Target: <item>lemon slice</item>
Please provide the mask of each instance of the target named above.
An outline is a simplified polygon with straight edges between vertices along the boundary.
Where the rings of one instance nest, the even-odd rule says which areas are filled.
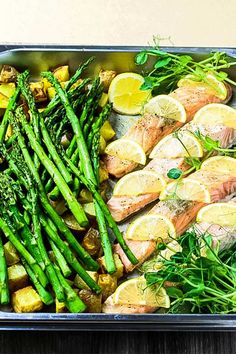
[[[159,95],[157,96],[152,98],[149,102],[145,104],[144,109],[144,113],[157,114],[155,115],[161,116],[165,118],[170,119],[184,123],[187,119],[186,112],[184,107],[179,101],[168,95]]]
[[[222,124],[231,128],[236,129],[236,109],[233,108],[229,106],[219,103],[213,103],[205,106],[200,109],[195,115],[193,120],[195,124],[210,125],[217,125]]]
[[[169,183],[166,187],[161,193],[159,198],[160,200],[171,199],[178,199],[185,200],[202,202],[206,203],[210,203],[211,201],[211,197],[209,192],[206,186],[197,180],[195,180],[190,178],[187,178],[176,181]]]
[[[216,224],[225,227],[236,227],[236,204],[232,203],[233,204],[227,203],[216,203],[205,206],[201,209],[200,210],[197,215],[197,222],[206,222],[212,224]]]
[[[123,73],[116,76],[112,81],[109,88],[108,94],[109,100],[113,105],[113,109],[117,112],[123,114],[132,115],[136,115],[140,113],[143,106],[151,96],[151,90],[141,90],[140,88],[144,81],[144,79],[141,75],[130,72],[126,72],[128,73]]]
[[[228,156],[215,156],[210,158],[203,162],[201,166],[201,170],[205,170],[214,172],[219,173],[231,175],[231,176],[236,177],[236,159]]]
[[[128,174],[120,179],[117,183],[113,191],[113,195],[118,196],[124,196],[122,195],[132,196],[130,195],[136,196],[149,193],[157,193],[162,191],[166,184],[164,177],[160,174],[153,171],[140,170],[142,171],[136,171]]]
[[[205,77],[205,81],[196,81],[196,76],[192,75],[193,74],[186,75],[183,79],[179,80],[178,84],[176,85],[179,87],[186,87],[184,86],[191,87],[195,87],[205,89],[221,99],[221,100],[225,100],[228,94],[227,89],[224,83],[223,82],[218,80],[216,76],[212,73],[208,73]]]
[[[158,238],[162,242],[168,242],[172,239],[176,237],[176,231],[174,226],[172,222],[167,217],[160,214],[148,214],[140,217],[130,224],[126,232],[126,238],[130,240],[137,241],[158,240]]]
[[[122,138],[116,140],[112,142],[106,147],[105,152],[106,154],[118,157],[122,160],[126,160],[138,163],[139,164],[145,165],[146,161],[146,155],[143,149],[139,144],[132,140],[124,138]]]
[[[146,281],[144,277],[139,277],[137,278],[133,278],[126,281],[120,284],[113,295],[113,300],[114,304],[121,305],[137,305],[146,306],[157,307],[170,308],[170,300],[164,288],[162,287],[157,291],[158,287],[154,285],[150,286],[147,286]]]
[[[203,157],[203,149],[201,144],[197,138],[191,133],[186,131],[182,132],[178,132],[178,137],[174,134],[167,135],[167,136],[160,140],[158,144],[154,148],[149,156],[151,159],[156,158],[170,158],[190,157],[188,156],[195,157]]]

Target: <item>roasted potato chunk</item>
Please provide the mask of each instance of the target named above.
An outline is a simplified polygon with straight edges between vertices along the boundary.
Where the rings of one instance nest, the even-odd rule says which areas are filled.
[[[69,66],[61,66],[57,68],[53,71],[54,76],[56,77],[59,82],[64,82],[69,80]]]
[[[86,214],[90,217],[94,218],[96,216],[95,207],[93,202],[89,202],[91,203],[86,203],[82,205],[83,208]]]
[[[91,292],[93,291],[90,290],[84,289],[79,292],[79,296],[86,306],[87,307],[87,311],[91,313],[100,313],[102,308],[102,296],[101,294],[97,295]]]
[[[111,140],[115,135],[116,134],[109,121],[107,121],[109,120],[105,121],[100,130],[100,132],[104,139],[107,141]]]
[[[12,304],[14,311],[20,313],[33,312],[41,310],[43,306],[43,304],[38,293],[34,290],[32,286],[28,286],[13,293],[12,298]]]
[[[103,162],[101,160],[99,168],[99,182],[101,183],[108,179],[109,177],[108,171],[107,170]]]
[[[114,261],[116,268],[116,272],[111,275],[115,276],[118,279],[122,277],[123,276],[123,272],[124,268],[123,264],[120,259],[118,254],[114,253],[113,255]],[[102,271],[107,271],[105,261],[105,257],[103,256],[97,259],[97,260],[100,265],[102,269]]]
[[[81,227],[75,218],[72,213],[68,212],[67,211],[64,215],[63,213],[63,218],[66,224],[70,229],[78,231],[83,231],[86,229],[82,227]]]
[[[9,99],[13,94],[15,90],[15,84],[13,83],[3,83],[1,84],[0,85],[0,108],[5,109],[6,109],[9,101]]]
[[[64,302],[59,302],[57,298],[55,302],[56,308],[56,313],[62,313],[67,312],[67,310],[66,306]]]
[[[24,267],[20,264],[16,264],[9,267],[8,268],[8,275],[9,289],[12,291],[14,291],[27,286],[28,282],[28,276]]]
[[[91,192],[86,189],[82,189],[79,196],[79,202],[84,203],[88,203],[93,201],[93,197],[91,193]]]
[[[105,93],[106,92],[107,92],[111,83],[111,82],[116,75],[116,72],[111,70],[101,70],[99,74],[100,80],[103,85]]]
[[[95,228],[90,228],[84,237],[83,242],[82,240],[82,245],[92,257],[98,254],[100,250],[101,246],[101,242],[98,230],[94,229]]]
[[[4,245],[4,252],[6,260],[7,265],[10,266],[15,264],[19,262],[20,260],[20,258],[16,249],[10,241],[9,241],[5,244]]]
[[[90,289],[89,287],[77,273],[74,280],[74,285],[80,289],[85,289],[89,290]],[[93,271],[87,271],[87,272],[94,281],[97,282],[98,280],[98,273]]]
[[[3,65],[0,74],[0,82],[4,83],[15,82],[16,82],[18,72],[17,71],[15,68],[9,65]]]
[[[34,97],[36,102],[42,102],[47,101],[47,95],[44,86],[43,82],[31,82],[30,84],[30,88],[32,93]]]
[[[117,279],[115,276],[108,274],[101,274],[99,275],[98,284],[102,290],[102,300],[104,301],[112,294],[113,294],[117,287]]]

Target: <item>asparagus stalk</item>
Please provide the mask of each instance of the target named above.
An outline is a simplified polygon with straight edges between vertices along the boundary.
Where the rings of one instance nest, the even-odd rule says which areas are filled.
[[[53,160],[62,176],[67,184],[71,184],[72,182],[72,178],[70,174],[66,168],[57,151],[51,139],[46,127],[43,119],[41,117],[40,122],[41,131],[43,138],[44,142],[47,148],[49,153],[52,157]]]
[[[8,239],[12,243],[19,253],[26,261],[29,265],[34,273],[36,274],[39,281],[44,288],[46,286],[48,282],[46,277],[44,273],[36,261],[21,243],[19,240],[19,235],[16,234],[18,233],[13,233],[9,226],[7,224],[5,220],[1,217],[0,218],[0,228]]]
[[[75,292],[71,287],[66,280],[62,275],[58,267],[55,265],[54,267],[56,271],[58,277],[61,283],[64,288],[66,296],[65,304],[68,309],[71,313],[76,313],[83,312],[86,308],[86,306]]]
[[[60,191],[67,203],[69,208],[73,214],[80,225],[84,227],[88,225],[88,220],[82,207],[78,202],[74,196],[71,190],[68,186],[55,165],[53,163],[47,156],[40,144],[38,143],[31,127],[27,122],[22,112],[18,116],[27,135],[29,139],[32,148],[37,155],[40,160],[42,164],[47,170],[60,190]]]
[[[16,104],[18,97],[19,97],[20,89],[21,88],[17,87],[10,99],[6,110],[2,119],[2,121],[0,127],[0,143],[1,145],[4,141],[7,129],[9,122],[9,112],[11,112],[14,108]]]
[[[37,242],[38,247],[42,258],[43,258],[46,270],[46,273],[49,280],[51,284],[57,299],[60,301],[64,301],[64,292],[62,287],[59,281],[56,273],[48,256],[48,254],[44,245],[42,237],[40,220],[39,219],[39,210],[37,202],[37,197],[36,193],[37,192],[32,189],[31,190],[32,212],[32,217],[34,232],[36,236]]]
[[[97,283],[95,282],[83,268],[77,260],[71,251],[66,245],[60,238],[57,233],[57,229],[50,219],[46,219],[45,217],[41,215],[40,220],[46,233],[50,239],[54,242],[67,261],[71,266],[80,276],[91,289],[97,293],[99,293],[101,290]]]
[[[91,180],[89,180],[84,176],[82,175],[78,169],[71,161],[71,160],[64,156],[64,158],[72,172],[77,176],[86,187],[93,195],[94,199],[96,200],[100,207],[106,219],[108,225],[113,231],[117,240],[127,257],[131,262],[133,264],[138,264],[138,260],[129,248],[123,237],[122,233],[120,231],[109,210],[106,204],[103,199],[99,193],[96,189],[96,185],[93,184]]]
[[[67,95],[56,78],[54,77],[52,73],[48,72],[41,73],[42,77],[46,77],[54,86],[66,111],[69,120],[72,126],[76,139],[77,145],[80,150],[79,154],[81,163],[81,168],[85,176],[95,184],[96,184],[96,179],[93,170],[89,154],[84,137],[82,131],[80,124],[77,117],[74,112],[71,106]]]
[[[74,83],[76,83],[81,76],[81,75],[83,72],[89,65],[94,59],[94,57],[90,57],[85,63],[81,64],[81,66],[77,69],[76,73],[72,76],[66,86],[65,85],[65,90],[68,91]],[[43,117],[50,115],[50,114],[57,105],[60,104],[60,99],[57,94],[50,102],[47,107],[43,112]],[[88,83],[89,79],[85,79],[81,84],[82,88],[83,87]]]
[[[39,190],[39,197],[42,205],[46,212],[57,226],[60,231],[64,236],[69,244],[77,253],[80,258],[87,266],[89,270],[97,270],[99,267],[98,263],[92,258],[88,252],[86,252],[76,239],[69,229],[66,225],[64,221],[57,213],[53,208],[49,202],[37,170],[34,164],[28,151],[23,137],[15,124],[15,132],[17,136],[17,140],[20,148],[24,157],[24,160],[36,183]],[[22,184],[23,184],[27,187],[26,181],[21,176],[19,171],[22,166],[21,160],[16,169],[15,167],[15,172],[17,176],[20,180]],[[8,163],[12,165],[12,160],[8,159]]]
[[[44,304],[49,305],[53,303],[54,301],[52,295],[46,290],[44,288],[39,282],[33,271],[32,271],[30,267],[24,259],[22,259],[22,262],[26,270],[39,295],[41,299]]]
[[[71,275],[71,271],[67,264],[67,262],[63,255],[59,249],[51,239],[49,241],[50,244],[55,257],[56,261],[62,272],[64,277],[69,277]]]
[[[8,277],[6,261],[4,253],[4,250],[1,235],[0,238],[0,290],[0,302],[2,305],[9,304],[10,300],[10,297],[8,283]]]

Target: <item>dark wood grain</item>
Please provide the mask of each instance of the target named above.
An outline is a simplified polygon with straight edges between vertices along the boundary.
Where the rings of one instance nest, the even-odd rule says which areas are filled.
[[[56,332],[1,332],[0,337],[0,354],[97,354],[177,354],[236,354],[236,333],[215,333],[207,332],[203,333],[161,332],[160,333],[152,332],[147,333],[141,332],[95,332],[97,333],[89,332]]]

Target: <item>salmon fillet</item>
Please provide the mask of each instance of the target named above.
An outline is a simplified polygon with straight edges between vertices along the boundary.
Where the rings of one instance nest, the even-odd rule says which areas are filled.
[[[136,265],[133,265],[126,256],[119,244],[115,244],[113,247],[114,253],[118,254],[123,264],[126,271],[126,272],[130,272],[131,271],[144,262],[155,250],[156,246],[156,242],[152,240],[150,241],[134,241],[126,240],[127,245],[134,254],[138,260],[140,262]]]
[[[235,177],[228,175],[214,173],[214,174],[210,171],[199,170],[190,175],[191,179],[197,180],[199,181],[207,187],[210,193],[211,198],[211,202],[217,202],[221,200],[232,193],[236,190],[236,177]]]
[[[139,119],[137,123],[132,126],[125,135],[124,137],[133,140],[141,145],[147,154],[156,144],[163,137],[171,133],[183,125],[182,123],[170,120],[153,114],[145,114]],[[180,87],[170,94],[170,95],[182,103],[186,110],[187,116],[187,122],[191,120],[198,109],[209,103],[220,102],[220,99],[205,90],[189,87]],[[104,159],[105,166],[110,174],[118,178],[119,178],[131,171],[138,165],[135,163],[119,159],[118,157],[106,155]]]
[[[104,303],[102,307],[102,311],[103,313],[120,314],[132,314],[139,313],[137,314],[148,313],[152,313],[156,311],[157,309],[157,307],[146,306],[136,305],[120,305],[114,304],[113,300],[113,296],[111,294]]]
[[[177,235],[180,235],[187,230],[189,226],[195,219],[198,212],[205,204],[200,202],[169,199],[171,200],[162,201],[158,202],[148,213],[165,215],[169,218],[175,226]],[[208,171],[202,171],[200,170],[191,175],[194,179],[202,181],[208,188],[210,192],[213,201],[217,202],[234,192],[236,192],[236,177],[232,177],[228,175],[214,174]],[[153,244],[156,241],[137,241],[127,240],[128,245],[140,262],[142,263],[154,252],[155,248]],[[119,245],[115,245],[114,250],[120,257],[124,265],[126,272],[132,271],[135,267],[128,259]]]
[[[217,224],[211,224],[207,222],[202,222],[194,224],[193,228],[196,233],[200,235],[205,234],[210,234],[212,237],[212,242],[213,242],[212,246],[213,248],[218,247],[221,251],[225,249],[230,248],[236,243],[236,219],[235,221],[235,227],[224,227]],[[236,204],[236,198],[234,198],[229,201],[225,203],[232,203]]]
[[[156,200],[159,195],[155,193],[151,194],[147,194],[138,196],[112,196],[108,202],[108,206],[114,219],[119,222],[123,220],[132,214],[143,208],[150,203]],[[207,136],[214,140],[218,140],[222,148],[229,147],[235,143],[236,139],[236,130],[222,125],[212,126],[195,125],[192,121],[184,126],[179,130],[180,134],[183,131],[188,131],[193,133],[199,131],[203,136]],[[173,168],[177,168],[186,171],[190,166],[185,162],[184,158],[168,159],[160,159],[156,158],[152,159],[144,169],[147,170],[151,170],[159,173],[163,175],[168,182],[170,181],[167,175],[168,171]]]

